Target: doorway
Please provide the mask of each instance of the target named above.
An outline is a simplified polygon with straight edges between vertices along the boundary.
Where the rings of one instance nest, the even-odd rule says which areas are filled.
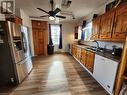
[[[47,43],[48,39],[48,28],[47,21],[32,20],[32,26],[33,38],[34,50],[34,54],[35,56],[38,55],[36,56],[41,55],[47,55],[47,47],[48,41]]]

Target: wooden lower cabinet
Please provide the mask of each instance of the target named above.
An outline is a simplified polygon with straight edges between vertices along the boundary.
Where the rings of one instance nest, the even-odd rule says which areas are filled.
[[[80,62],[81,60],[81,48],[79,47],[77,47],[77,58]]]
[[[84,65],[86,65],[86,61],[87,57],[86,59],[87,55],[86,57],[87,51],[84,49],[82,49],[81,52],[81,63]]]
[[[85,65],[88,70],[93,73],[94,64],[95,54],[95,53],[88,51],[87,50],[86,61],[86,65]]]
[[[84,49],[75,45],[73,45],[72,48],[72,53],[73,51],[72,55],[86,67],[89,71],[93,73],[94,64],[95,54],[95,53]]]
[[[77,58],[77,49],[75,45],[73,45],[72,48],[72,55]]]

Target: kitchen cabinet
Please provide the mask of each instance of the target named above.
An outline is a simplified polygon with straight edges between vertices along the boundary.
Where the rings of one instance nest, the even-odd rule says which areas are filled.
[[[92,31],[91,40],[95,40],[99,39],[100,31],[100,23],[101,17],[96,17],[98,18],[93,19],[92,24],[92,28],[93,26]]]
[[[10,21],[15,23],[18,24],[22,25],[22,19],[20,17],[13,15],[15,16],[9,17],[5,16],[7,21]]]
[[[74,45],[72,45],[71,50],[71,54],[74,55]]]
[[[127,3],[126,3],[123,5],[119,6],[116,10],[116,14],[114,24],[114,30],[112,35],[112,39],[120,41],[125,41],[126,36],[127,32]]]
[[[72,55],[77,58],[77,49],[76,45],[73,45],[72,48]]]
[[[94,78],[106,89],[109,93],[113,93],[114,85],[116,77],[117,70],[118,66],[118,62],[116,62],[112,60],[106,58],[99,55],[95,55],[94,69],[93,74]]]
[[[15,19],[15,23],[18,24],[22,24],[22,19],[20,17],[16,17]]]
[[[91,72],[93,72],[94,64],[95,53],[90,51],[88,51],[84,49],[82,49],[81,52],[81,63]]]
[[[98,18],[93,19],[92,24],[93,22],[93,31],[91,36],[91,40],[96,40],[111,41],[116,41],[121,42],[125,41],[125,40],[127,33],[127,3],[125,3],[118,6],[118,7],[111,10],[102,15],[97,17]]]
[[[95,53],[91,52],[92,51],[87,51],[86,56],[86,68],[91,72],[93,72],[94,65]]]
[[[86,65],[86,63],[87,55],[86,57],[87,51],[85,49],[81,49],[81,63],[84,65]]]
[[[77,58],[80,62],[81,60],[81,48],[79,47],[77,47]]]
[[[102,40],[106,40],[111,39],[111,37],[113,29],[113,22],[115,14],[115,11],[113,10],[111,11],[110,11],[106,13],[101,16],[101,20],[100,27],[101,25],[100,32],[100,39]]]

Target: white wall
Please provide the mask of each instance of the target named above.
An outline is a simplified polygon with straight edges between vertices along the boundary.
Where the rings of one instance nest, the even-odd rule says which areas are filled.
[[[32,34],[32,28],[31,21],[29,17],[26,12],[22,9],[20,9],[20,17],[21,17],[23,21],[23,25],[29,27],[30,31],[29,29],[29,33],[30,37],[29,35],[30,39],[30,44],[29,42],[30,45],[32,56],[34,56],[34,48]]]
[[[28,13],[24,13],[26,12],[22,9],[20,9],[20,15],[23,21],[23,25],[28,26],[30,27],[31,25],[30,24],[30,20],[28,15],[26,14]]]
[[[63,48],[62,49],[58,49],[58,46],[55,46],[55,51],[62,52],[69,52],[69,44],[73,43],[74,41],[74,30],[75,24],[70,22],[66,23],[68,22],[64,22],[60,24],[62,24],[62,28],[63,32],[62,30],[62,36]]]

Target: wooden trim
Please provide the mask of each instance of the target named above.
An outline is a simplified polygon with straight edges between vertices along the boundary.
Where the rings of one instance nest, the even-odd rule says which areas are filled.
[[[115,90],[115,95],[119,95],[119,93],[121,89],[123,81],[123,77],[127,64],[127,39],[126,37],[126,42],[124,46],[123,55],[122,53],[122,58],[119,68],[118,75],[116,81],[117,79],[116,83]]]

